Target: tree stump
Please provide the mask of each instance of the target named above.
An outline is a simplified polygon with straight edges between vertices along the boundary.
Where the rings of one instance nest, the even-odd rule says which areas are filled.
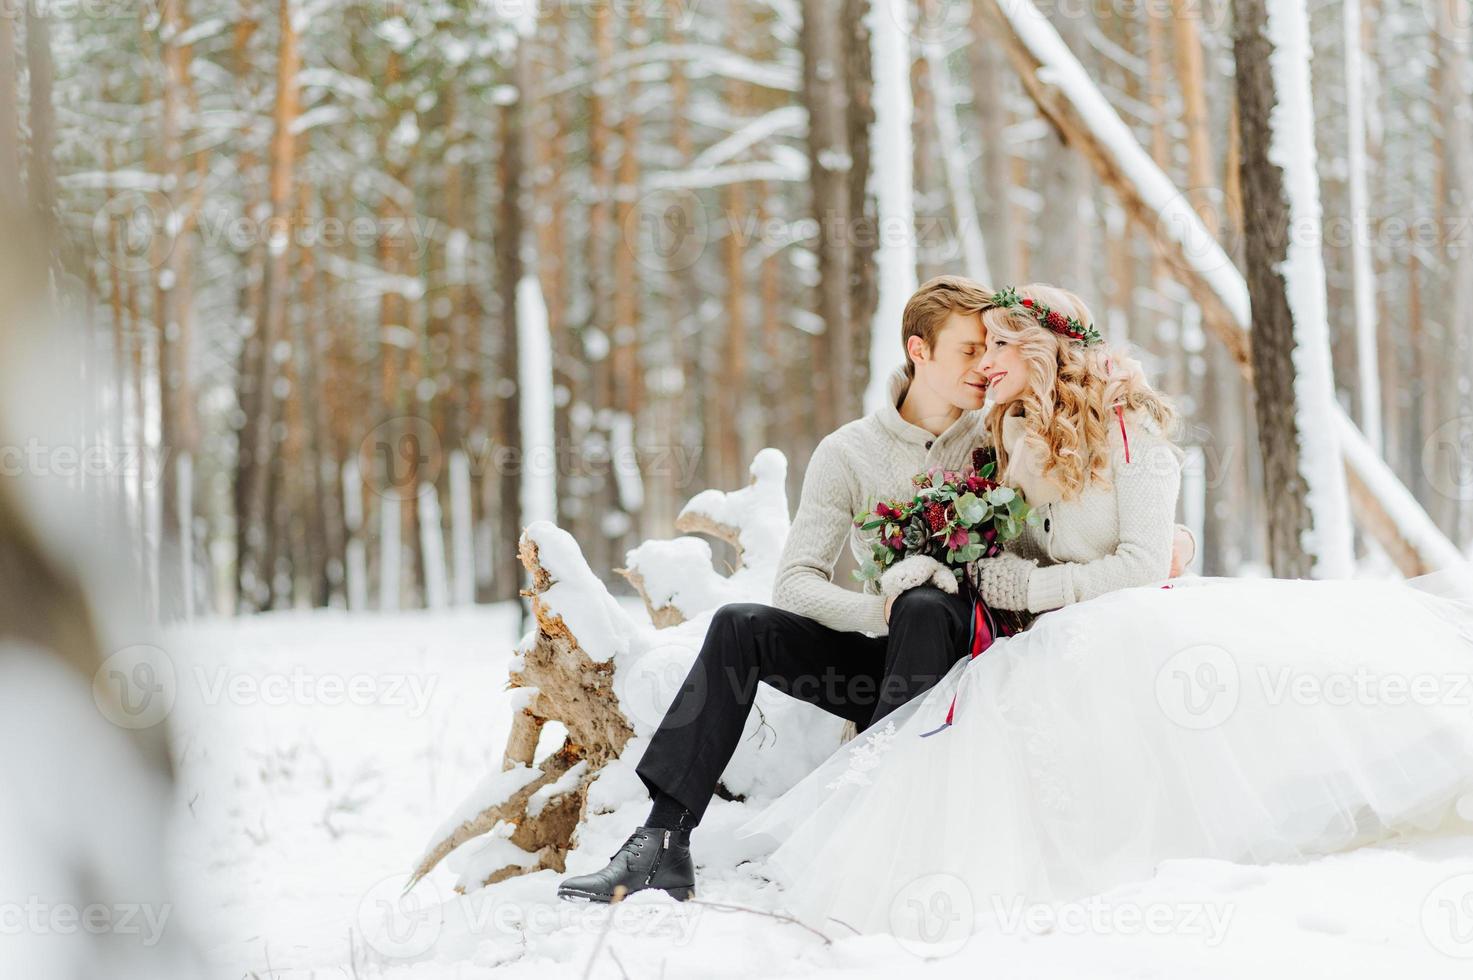
[[[694,658],[705,627],[681,627],[729,601],[770,601],[772,582],[788,528],[784,456],[767,448],[753,459],[750,485],[732,492],[706,491],[691,499],[677,519],[677,529],[710,534],[734,545],[742,563],[727,577],[714,571],[710,543],[692,536],[646,542],[628,552],[621,573],[642,596],[653,627],[633,620],[591,571],[573,537],[545,520],[523,529],[518,553],[532,586],[521,593],[531,600],[536,625],[521,642],[509,676],[514,712],[500,771],[489,775],[434,834],[410,881],[409,888],[460,846],[486,836],[486,840],[456,855],[461,867],[456,890],[462,892],[544,868],[562,872],[581,823],[588,817],[588,789],[622,753],[636,730],[651,734]],[[811,708],[774,691],[760,691],[756,721],[773,736],[746,740],[723,778],[734,780],[739,789],[781,790],[833,750],[839,720],[814,719]],[[563,745],[538,763],[535,754],[548,721],[559,721],[568,730]],[[635,695],[634,702],[621,704],[618,692]],[[727,799],[741,796],[727,787]]]

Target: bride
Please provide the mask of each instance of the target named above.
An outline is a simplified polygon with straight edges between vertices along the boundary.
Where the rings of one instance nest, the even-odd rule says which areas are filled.
[[[1145,380],[1139,362],[1107,349],[1078,297],[1048,285],[1000,291],[984,314],[992,440],[1003,482],[1019,488],[1041,517],[1001,557],[978,560],[967,570],[987,605],[1034,616],[1024,631],[999,637],[979,656],[959,660],[941,682],[847,742],[811,774],[736,831],[742,837],[764,834],[781,842],[769,857],[790,913],[822,930],[833,924],[929,941],[972,931],[976,915],[1019,902],[1071,901],[1150,877],[1161,860],[1191,857],[1264,864],[1339,850],[1401,832],[1473,819],[1473,581],[1466,567],[1403,581],[1196,578],[1167,580],[1182,453],[1167,437],[1175,411]],[[881,582],[889,595],[935,582],[933,560],[918,556],[895,564]]]

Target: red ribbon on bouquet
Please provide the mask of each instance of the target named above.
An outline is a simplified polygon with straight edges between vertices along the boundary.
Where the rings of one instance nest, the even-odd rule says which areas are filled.
[[[970,620],[970,634],[968,644],[969,659],[974,659],[991,646],[998,635],[1012,635],[1018,630],[999,624],[993,612],[982,600],[980,593],[972,595],[972,606]],[[944,723],[931,731],[922,733],[920,737],[926,737],[937,733],[953,725],[957,697],[954,694]]]

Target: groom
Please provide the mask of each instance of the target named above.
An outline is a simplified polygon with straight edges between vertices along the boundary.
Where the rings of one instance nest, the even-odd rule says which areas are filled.
[[[651,812],[600,872],[564,879],[557,893],[566,899],[607,902],[624,892],[657,887],[682,900],[693,896],[694,868],[688,841],[740,739],[759,681],[866,728],[937,682],[965,652],[970,608],[966,599],[928,584],[890,596],[847,589],[831,581],[834,564],[851,533],[853,516],[878,498],[911,497],[913,475],[935,466],[958,471],[969,463],[972,450],[989,439],[983,427],[983,328],[977,312],[992,293],[964,276],[940,276],[922,285],[908,301],[901,321],[906,361],[889,378],[888,397],[878,410],[838,428],[819,442],[805,472],[799,503],[776,574],[771,605],[732,602],[716,609],[699,655],[636,769],[653,801]],[[1179,530],[1172,574],[1177,574],[1188,541]]]

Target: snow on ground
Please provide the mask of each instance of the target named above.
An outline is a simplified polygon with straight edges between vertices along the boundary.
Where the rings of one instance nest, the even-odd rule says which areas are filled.
[[[453,870],[442,866],[401,901],[401,887],[431,833],[499,762],[510,715],[505,671],[519,636],[515,610],[506,606],[457,612],[392,614],[288,613],[174,630],[167,640],[179,692],[171,718],[180,779],[172,863],[178,901],[201,947],[222,977],[443,979],[580,977],[975,976],[982,970],[1009,977],[1304,977],[1468,977],[1473,966],[1473,840],[1449,838],[1393,843],[1293,866],[1245,867],[1218,861],[1168,861],[1149,882],[1126,885],[1089,902],[1022,908],[974,907],[976,927],[958,930],[969,897],[951,881],[911,896],[952,917],[951,941],[914,949],[886,936],[847,936],[836,926],[831,942],[777,918],[639,893],[617,907],[557,901],[553,871],[515,878],[462,897],[452,894]],[[699,900],[773,910],[782,903],[750,841],[727,840],[744,805],[716,800],[693,836]],[[590,819],[568,873],[599,868],[646,813],[641,803]]]

